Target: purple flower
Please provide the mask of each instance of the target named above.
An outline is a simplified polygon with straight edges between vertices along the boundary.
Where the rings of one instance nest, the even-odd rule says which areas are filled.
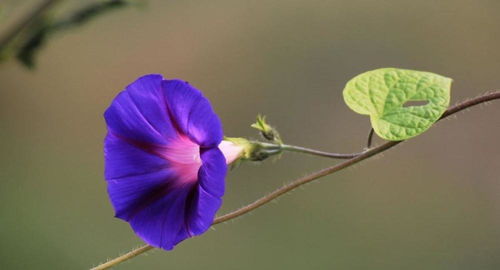
[[[225,179],[227,168],[225,157],[219,148],[223,135],[222,126],[218,117],[213,111],[209,102],[199,91],[186,82],[178,80],[166,80],[160,75],[146,75],[136,80],[117,96],[104,114],[108,129],[104,144],[105,162],[105,177],[107,181],[109,196],[115,211],[115,216],[129,222],[135,233],[150,245],[169,250],[184,239],[204,233],[212,224],[215,214],[221,205],[225,187]]]

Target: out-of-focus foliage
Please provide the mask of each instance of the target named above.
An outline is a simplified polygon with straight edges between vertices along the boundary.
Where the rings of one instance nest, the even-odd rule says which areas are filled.
[[[36,56],[40,50],[54,34],[69,30],[83,25],[98,17],[111,11],[125,7],[135,2],[125,0],[108,0],[91,3],[73,12],[68,16],[63,18],[57,18],[52,12],[48,11],[41,14],[37,17],[24,29],[19,33],[21,37],[17,37],[16,44],[3,44],[6,46],[0,48],[0,60],[4,60],[9,58],[14,55],[22,63],[29,68],[33,68],[36,63]]]

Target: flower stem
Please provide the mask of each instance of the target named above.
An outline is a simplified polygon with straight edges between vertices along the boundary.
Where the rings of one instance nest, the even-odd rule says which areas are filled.
[[[335,165],[321,170],[296,180],[279,188],[271,193],[262,197],[254,202],[232,212],[216,218],[212,224],[215,225],[238,217],[256,209],[282,195],[302,185],[313,181],[324,176],[331,174],[346,168],[385,151],[404,141],[390,141],[370,149],[341,163]],[[479,104],[498,99],[500,99],[500,91],[495,91],[457,104],[447,109],[440,119],[440,120],[465,109]],[[145,245],[138,248],[118,257],[91,269],[94,270],[101,270],[108,269],[122,262],[135,257],[149,250],[153,249],[153,246]],[[318,152],[325,154],[333,154],[300,147],[291,146],[292,151],[308,153],[312,154]]]
[[[318,156],[334,158],[339,159],[349,159],[353,158],[362,154],[364,152],[356,153],[346,153],[348,154],[340,153],[332,153],[303,147],[284,144],[281,145],[281,150],[287,151],[294,152],[304,153]]]

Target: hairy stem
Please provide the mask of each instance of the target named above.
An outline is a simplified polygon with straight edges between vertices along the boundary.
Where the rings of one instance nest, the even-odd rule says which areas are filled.
[[[404,141],[391,141],[370,149],[341,163],[335,165],[321,170],[304,177],[297,179],[286,185],[281,187],[269,194],[260,198],[254,202],[234,211],[219,217],[214,220],[213,225],[218,224],[233,219],[256,209],[282,195],[302,185],[313,181],[324,176],[331,174],[346,168],[366,159],[383,152]],[[500,91],[497,91],[485,94],[475,98],[457,104],[447,109],[440,119],[440,120],[465,109],[479,104],[498,99],[500,99]],[[91,270],[98,270],[107,269],[141,254],[149,250],[153,249],[153,247],[148,245],[144,245],[127,253],[98,266]],[[304,151],[296,151],[299,152],[311,153],[310,149],[292,146],[292,148],[307,149]],[[316,150],[312,150],[312,152],[317,152]]]
[[[154,248],[153,246],[147,245],[143,245],[138,248],[131,251],[127,253],[108,261],[93,268],[90,270],[95,270],[108,269],[120,263],[130,259],[148,251]]]

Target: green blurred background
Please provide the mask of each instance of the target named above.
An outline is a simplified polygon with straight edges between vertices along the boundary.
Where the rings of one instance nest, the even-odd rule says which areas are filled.
[[[102,114],[116,94],[136,77],[148,73],[162,73],[167,77],[187,80],[204,92],[223,121],[226,135],[258,138],[249,125],[258,113],[264,113],[278,127],[287,143],[340,152],[358,151],[364,146],[369,127],[368,118],[351,112],[343,102],[341,91],[348,80],[361,72],[381,67],[396,67],[430,71],[453,78],[452,103],[500,88],[500,0],[390,1],[315,0],[311,1],[156,1],[142,7],[127,8],[104,15],[85,26],[53,37],[39,54],[37,67],[30,71],[12,59],[0,65],[0,269],[85,269],[142,244],[126,223],[114,218],[107,196],[103,172],[102,140],[106,132]],[[154,251],[121,265],[118,269],[470,269],[500,269],[500,103],[492,102],[441,122],[426,133],[366,162],[301,188],[248,215],[217,226],[202,236],[183,242],[172,252]],[[222,214],[244,205],[297,177],[335,163],[335,161],[291,153],[262,164],[244,164],[229,174]],[[1,34],[39,2],[6,0],[2,3],[4,15],[0,23]],[[63,5],[68,9],[81,6],[85,2],[72,0]]]

